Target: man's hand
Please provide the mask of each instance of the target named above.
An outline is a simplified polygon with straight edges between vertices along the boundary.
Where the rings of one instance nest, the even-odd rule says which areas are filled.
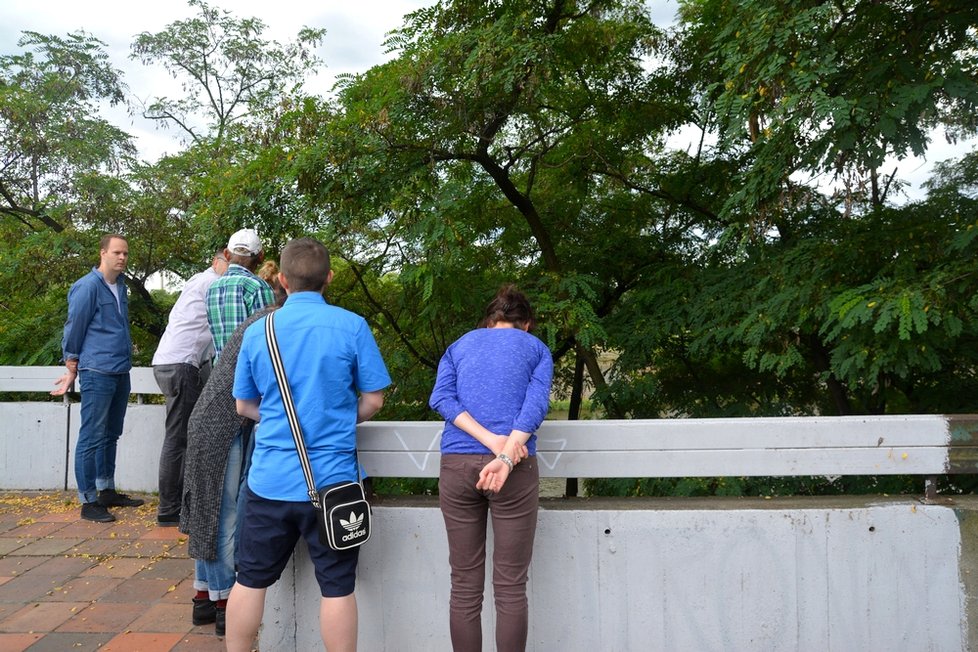
[[[56,388],[50,392],[50,395],[55,396],[63,396],[73,385],[77,375],[77,361],[69,361],[75,363],[71,366],[68,366],[65,373],[55,381]]]

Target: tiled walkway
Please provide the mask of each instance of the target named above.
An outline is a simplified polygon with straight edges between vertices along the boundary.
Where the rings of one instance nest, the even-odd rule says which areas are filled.
[[[214,625],[194,627],[190,622],[193,564],[187,556],[186,537],[173,528],[160,528],[155,525],[155,501],[150,496],[141,508],[112,508],[118,520],[106,525],[79,520],[79,506],[72,492],[0,493],[0,649],[5,652],[78,651],[131,652],[224,651],[224,640],[214,635]]]

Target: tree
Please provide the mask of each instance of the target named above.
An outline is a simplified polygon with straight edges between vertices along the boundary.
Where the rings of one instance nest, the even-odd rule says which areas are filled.
[[[471,324],[488,298],[503,280],[518,281],[537,297],[547,337],[559,359],[571,352],[585,360],[593,384],[606,383],[596,352],[606,346],[601,321],[664,253],[665,243],[681,237],[683,217],[659,213],[651,196],[639,196],[617,181],[609,182],[595,168],[628,167],[627,158],[682,122],[682,102],[661,92],[671,86],[663,73],[643,67],[662,39],[640,2],[558,2],[446,2],[412,13],[388,41],[397,58],[345,82],[335,116],[294,155],[302,167],[300,176],[322,181],[307,191],[312,202],[328,214],[349,248],[366,254],[356,267],[379,279],[396,278],[402,297],[392,306],[372,297],[385,326],[399,333],[416,361],[424,361],[429,378],[444,346]]]
[[[156,97],[144,104],[144,115],[165,127],[176,127],[187,139],[187,149],[166,157],[140,174],[148,194],[162,192],[153,202],[157,223],[169,223],[169,230],[156,231],[161,243],[174,240],[194,243],[192,247],[175,250],[177,255],[159,262],[166,269],[186,270],[224,242],[230,233],[241,226],[258,227],[272,254],[291,236],[303,233],[312,226],[289,179],[277,177],[278,141],[265,136],[280,130],[275,126],[286,108],[301,100],[301,83],[321,63],[314,52],[326,30],[302,28],[294,42],[283,45],[262,37],[267,26],[257,18],[240,18],[199,0],[187,3],[198,11],[193,18],[173,22],[159,33],[139,33],[132,44],[131,57],[147,65],[161,65],[182,84],[183,93],[179,98]]]
[[[97,103],[103,99],[114,105],[123,101],[125,90],[117,71],[110,66],[101,41],[83,32],[72,33],[64,38],[25,31],[17,46],[27,50],[19,54],[0,54],[0,214],[19,222],[30,231],[48,228],[63,232],[72,222],[71,205],[80,198],[79,179],[90,185],[120,170],[135,152],[129,136],[99,117]]]
[[[707,108],[704,130],[715,124],[721,139],[709,156],[728,165],[731,181],[717,209],[721,218],[703,275],[687,269],[678,293],[701,300],[675,308],[689,320],[661,332],[667,342],[681,342],[685,370],[725,359],[738,377],[762,380],[762,387],[746,381],[751,390],[716,401],[712,409],[722,409],[848,413],[922,408],[919,384],[930,386],[938,375],[967,368],[967,357],[952,353],[970,339],[969,278],[953,261],[972,256],[962,242],[961,197],[944,196],[897,208],[891,200],[901,181],[893,174],[879,171],[885,157],[924,152],[931,129],[941,127],[953,138],[974,134],[974,106],[977,99],[974,14],[964,3],[850,3],[712,2],[684,2],[677,59]],[[811,175],[834,173],[843,186],[833,196],[818,187]],[[931,393],[926,409],[938,408]]]
[[[950,140],[974,135],[978,126],[978,56],[975,13],[971,2],[864,2],[858,1],[795,3],[778,0],[743,0],[736,2],[690,0],[682,3],[687,51],[703,76],[698,84],[713,107],[721,137],[727,146],[749,151],[752,159],[739,190],[725,204],[728,211],[750,210],[774,202],[797,171],[813,174],[853,171],[870,179],[872,205],[879,206],[886,200],[889,181],[878,173],[886,158],[925,153],[932,129],[941,128]],[[701,59],[693,48],[709,53]]]
[[[121,228],[116,216],[106,211],[97,198],[118,193],[118,174],[128,166],[135,151],[128,135],[98,116],[98,102],[120,103],[126,94],[118,72],[110,66],[102,42],[83,31],[60,37],[25,31],[17,45],[24,51],[0,55],[0,265],[0,280],[4,288],[0,334],[0,357],[12,363],[53,364],[60,358],[60,337],[65,313],[64,296],[69,284],[89,267],[101,233]]]
[[[156,35],[145,32],[138,35],[132,45],[132,57],[148,65],[159,63],[175,78],[180,80],[184,94],[179,98],[156,97],[147,102],[144,111],[145,117],[179,129],[195,144],[207,143],[218,149],[233,128],[250,117],[272,108],[286,96],[297,90],[303,79],[320,63],[313,50],[322,40],[326,30],[305,28],[300,31],[294,43],[283,45],[261,38],[266,26],[257,18],[235,18],[230,12],[212,7],[202,0],[189,0],[188,4],[198,10],[197,17],[172,23]]]

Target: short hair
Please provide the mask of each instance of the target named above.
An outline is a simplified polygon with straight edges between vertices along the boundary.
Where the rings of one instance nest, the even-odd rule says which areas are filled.
[[[240,254],[229,250],[229,255],[227,258],[229,264],[234,264],[239,265],[253,272],[257,267],[262,254]]]
[[[310,291],[321,292],[327,280],[330,270],[330,256],[326,247],[317,240],[310,238],[299,238],[291,241],[282,249],[280,260],[281,273],[286,277],[290,292]]]
[[[117,233],[110,233],[102,236],[100,240],[100,251],[107,251],[110,245],[112,239],[119,239],[125,241],[128,245],[128,240],[123,236]]]
[[[533,310],[526,296],[513,284],[506,284],[501,287],[494,298],[486,307],[482,321],[479,323],[479,327],[491,327],[497,323],[502,322],[512,323],[515,327],[533,330],[536,325]]]

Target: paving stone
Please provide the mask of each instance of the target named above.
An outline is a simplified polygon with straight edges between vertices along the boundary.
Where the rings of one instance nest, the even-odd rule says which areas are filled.
[[[47,634],[28,648],[25,652],[96,652],[117,634],[113,633],[89,633],[75,632],[65,633],[56,632]]]
[[[12,614],[22,609],[24,605],[21,603],[6,603],[0,602],[0,622]],[[0,649],[4,649],[1,646]]]
[[[118,578],[96,577],[75,577],[65,582],[41,600],[48,601],[86,601],[90,602],[97,599],[111,591],[123,581]]]
[[[52,556],[59,555],[78,545],[83,540],[79,539],[45,538],[33,541],[9,553],[10,555],[45,556]]]
[[[65,621],[56,628],[58,632],[97,632],[116,633],[128,630],[131,623],[139,617],[145,609],[145,605],[135,604],[120,604],[96,602],[89,605],[73,614],[71,618]]]
[[[96,563],[95,560],[78,557],[71,557],[59,556],[51,558],[36,566],[27,572],[31,575],[43,575],[53,577],[59,577],[67,579],[75,577]]]
[[[173,591],[169,591],[161,600],[169,603],[180,603],[191,604],[192,599],[196,593],[196,591],[193,586],[194,579],[191,572],[191,576],[179,582]]]
[[[160,559],[152,562],[148,568],[135,575],[136,578],[155,578],[170,579],[176,581],[184,580],[188,575],[188,564],[186,560],[180,559]],[[189,572],[192,572],[193,568],[189,568]]]
[[[67,510],[60,512],[44,512],[40,513],[35,517],[37,521],[50,522],[60,522],[67,523],[80,521],[80,506],[72,501],[68,501]]]
[[[187,556],[187,536],[172,528],[156,527],[156,503],[136,509],[113,509],[118,521],[104,525],[80,520],[73,491],[50,495],[0,494],[0,651],[17,652],[30,648],[31,652],[87,650],[142,650],[146,652],[178,650],[223,650],[224,640],[213,635],[213,625],[192,627],[193,563]]]
[[[163,553],[168,557],[185,560],[190,559],[185,541],[179,545],[171,547]]]
[[[224,637],[218,637],[211,632],[210,634],[199,634],[193,633],[183,637],[172,649],[171,652],[222,652],[226,649]]]
[[[84,541],[72,547],[68,552],[73,555],[80,556],[89,556],[95,558],[101,558],[118,555],[122,554],[125,549],[132,545],[130,540],[92,538]]]
[[[157,559],[165,557],[170,547],[169,543],[165,541],[151,541],[133,540],[127,549],[122,550],[119,554],[125,556],[139,558]]]
[[[185,560],[189,558],[186,551],[186,547],[183,543],[163,540],[150,540],[140,539],[131,545],[138,546],[141,551],[145,551],[150,550],[155,552],[153,556],[158,559],[178,559]]]
[[[89,604],[81,602],[41,602],[29,604],[6,618],[0,624],[0,631],[13,632],[49,632],[54,630],[73,616],[77,612],[86,608]]]
[[[22,525],[5,533],[5,536],[11,536],[21,538],[41,538],[52,534],[66,527],[66,524],[62,522],[34,522],[28,524]]]
[[[0,650],[7,652],[23,652],[44,636],[40,633],[0,633]]]
[[[99,533],[97,536],[107,538],[115,538],[127,540],[135,540],[145,535],[151,526],[144,523],[124,521],[120,522],[113,523],[111,528],[104,532]],[[116,514],[117,518],[120,516]]]
[[[175,542],[185,538],[188,536],[180,532],[178,528],[174,527],[156,527],[143,534],[140,538],[140,540],[160,540],[173,541]]]
[[[20,518],[13,515],[7,515],[0,512],[0,536],[7,532],[20,526]]]
[[[0,576],[18,576],[47,561],[45,557],[35,557],[12,556],[0,558]]]
[[[171,633],[157,633],[127,632],[117,635],[101,648],[101,652],[132,652],[137,649],[141,652],[169,652],[182,638],[181,634]]]
[[[58,537],[71,538],[87,538],[94,537],[111,530],[113,523],[99,523],[79,519],[74,522],[63,526],[57,532]]]
[[[20,548],[31,542],[23,539],[0,537],[0,556],[5,556]]]
[[[185,605],[160,603],[152,605],[147,609],[134,621],[130,625],[131,631],[150,632],[177,632],[181,634],[187,634],[193,627],[191,616]]]
[[[159,600],[172,589],[175,589],[175,585],[170,579],[139,579],[117,580],[121,582],[110,592],[100,597],[98,601],[107,603],[116,602],[151,603]]]
[[[108,577],[129,578],[148,568],[152,561],[143,559],[120,557],[113,557],[101,561],[79,575],[84,576],[97,576]]]
[[[50,576],[24,574],[12,579],[0,586],[0,602],[12,602],[25,604],[36,601],[61,585],[63,578],[54,578]]]

